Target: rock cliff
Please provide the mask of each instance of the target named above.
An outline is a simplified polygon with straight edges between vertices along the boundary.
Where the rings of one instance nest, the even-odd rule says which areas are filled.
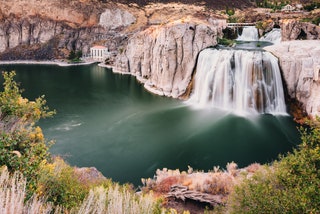
[[[279,44],[272,46],[264,48],[269,51],[279,58],[279,62],[282,72],[284,80],[287,86],[287,90],[290,97],[302,103],[303,109],[308,115],[313,116],[320,116],[320,44],[320,40],[309,40],[307,41],[291,41],[283,42]]]
[[[218,34],[221,34],[222,29],[217,26],[213,26],[208,23],[199,23],[191,21],[181,20],[169,23],[163,26],[153,26],[132,36],[129,40],[125,50],[116,61],[114,70],[115,72],[128,73],[136,76],[138,80],[142,82],[147,90],[160,95],[170,96],[176,98],[184,94],[191,80],[198,53],[205,48],[216,44]]]
[[[305,22],[301,22],[296,19],[285,19],[280,21],[280,22],[282,41],[299,40],[311,40],[320,39],[320,26],[315,25],[311,23]]]
[[[0,56],[4,60],[31,59],[39,60],[43,59],[66,58],[68,50],[79,50],[86,52],[96,37],[97,37],[106,31],[101,27],[84,27],[78,28],[72,27],[63,22],[41,17],[31,17],[25,18],[9,17],[4,22],[0,22],[0,52],[4,53]],[[30,50],[34,49],[35,51],[33,54],[25,50]],[[13,48],[17,49],[15,52]]]
[[[48,60],[58,58],[66,58],[71,50],[78,51],[82,51],[84,54],[89,52],[89,48],[94,44],[100,44],[107,45],[110,50],[117,50],[119,42],[125,40],[126,35],[118,33],[123,29],[118,29],[127,26],[134,22],[135,18],[130,12],[122,8],[128,8],[124,5],[118,5],[110,3],[102,3],[98,0],[51,0],[19,0],[12,2],[0,0],[0,60],[21,60],[25,59]],[[117,23],[111,22],[107,23],[106,18],[112,16]]]

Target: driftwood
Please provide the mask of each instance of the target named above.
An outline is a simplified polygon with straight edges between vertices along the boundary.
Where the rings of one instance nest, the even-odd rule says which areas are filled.
[[[190,190],[188,190],[188,187],[180,185],[175,185],[171,187],[170,191],[166,196],[167,198],[172,197],[183,200],[184,202],[187,198],[188,199],[195,201],[199,201],[198,202],[210,204],[212,206],[220,205],[224,205],[224,203],[222,199],[222,196],[218,195],[213,195],[196,191]]]

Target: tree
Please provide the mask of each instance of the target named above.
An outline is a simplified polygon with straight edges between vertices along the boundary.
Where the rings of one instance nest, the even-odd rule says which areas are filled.
[[[0,94],[0,166],[5,165],[11,172],[19,170],[27,178],[27,188],[30,192],[31,195],[34,190],[38,178],[40,165],[47,160],[49,156],[48,147],[44,138],[41,128],[34,124],[40,120],[38,119],[52,116],[55,112],[48,109],[43,95],[34,101],[30,101],[21,95],[22,91],[13,79],[16,74],[13,70],[11,73],[3,72],[2,74],[4,78],[3,90]]]

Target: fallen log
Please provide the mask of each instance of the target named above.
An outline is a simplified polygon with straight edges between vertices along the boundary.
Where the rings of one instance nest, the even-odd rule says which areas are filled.
[[[196,191],[190,190],[189,191],[188,187],[180,185],[175,185],[170,188],[170,192],[166,195],[167,198],[172,197],[184,201],[187,199],[199,202],[204,203],[210,204],[211,206],[224,205],[224,203],[222,199],[223,197],[220,195],[213,195]]]

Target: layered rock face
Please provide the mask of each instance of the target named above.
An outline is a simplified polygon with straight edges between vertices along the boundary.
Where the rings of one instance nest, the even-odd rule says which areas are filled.
[[[280,21],[280,22],[282,41],[299,40],[313,40],[320,39],[320,26],[315,25],[311,23],[303,22],[301,22],[295,19],[288,19]]]
[[[302,103],[304,109],[308,115],[315,116],[320,116],[320,45],[320,40],[310,40],[306,41],[291,41],[283,42],[279,44],[272,46],[266,47],[265,49],[271,52],[279,58],[279,62],[288,91],[290,97],[293,98]]]
[[[135,21],[135,17],[125,10],[108,3],[102,3],[98,0],[51,0],[19,0],[12,2],[0,0],[0,60],[49,60],[59,58],[65,59],[71,50],[78,51],[82,51],[84,54],[89,52],[89,48],[95,43],[100,44],[107,45],[110,50],[117,50],[119,41],[121,42],[125,36],[119,34],[120,30],[116,29],[129,25]],[[109,18],[117,22],[109,22],[104,19]]]
[[[142,82],[147,90],[157,94],[176,98],[184,94],[189,83],[190,83],[198,54],[202,49],[216,44],[218,34],[221,33],[221,29],[208,24],[191,22],[186,22],[176,21],[163,26],[153,26],[143,31],[136,34],[129,40],[126,48],[115,64],[114,72],[129,73],[136,76],[138,80]]]
[[[61,58],[66,56],[63,55],[63,49],[70,50],[81,50],[85,53],[90,47],[90,43],[99,35],[106,31],[101,27],[93,27],[73,28],[63,22],[58,22],[54,20],[46,19],[38,17],[31,17],[20,19],[14,17],[10,17],[4,22],[0,22],[0,52],[20,46],[26,48],[33,45],[37,45],[38,53],[43,48],[38,46],[45,44],[51,46],[51,50],[45,49],[43,54],[37,57],[23,53],[23,50],[19,51],[22,53],[15,55],[5,54],[1,57],[6,60],[25,59],[46,59],[59,58],[58,54],[62,54]],[[59,53],[58,48],[61,52]]]

